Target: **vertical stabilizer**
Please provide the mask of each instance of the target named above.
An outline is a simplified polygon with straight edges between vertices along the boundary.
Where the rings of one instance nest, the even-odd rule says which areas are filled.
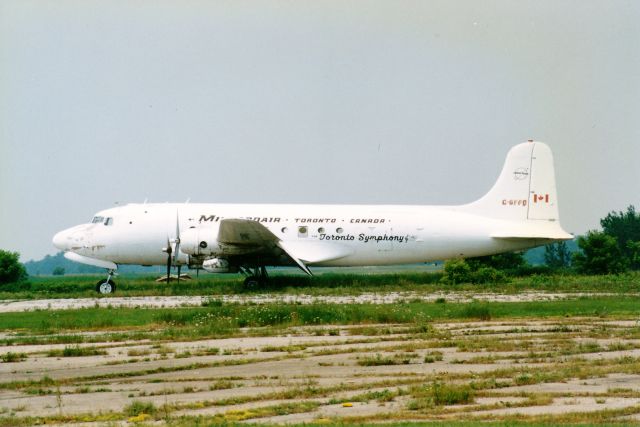
[[[550,148],[544,143],[531,141],[516,145],[508,153],[502,171],[495,184],[487,194],[475,202],[462,206],[464,210],[472,213],[497,219],[520,221],[532,220],[537,221],[559,221],[556,185],[552,154]]]

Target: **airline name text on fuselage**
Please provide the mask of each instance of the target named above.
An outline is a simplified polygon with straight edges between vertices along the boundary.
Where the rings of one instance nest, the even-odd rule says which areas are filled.
[[[281,221],[281,217],[240,217],[241,219],[245,219],[262,223],[277,223]],[[199,223],[206,222],[218,222],[225,218],[220,216],[212,215],[201,215],[199,219]]]
[[[357,237],[357,240],[364,243],[373,242],[377,243],[384,242],[392,242],[407,243],[409,239],[408,235],[403,236],[399,235],[367,235],[361,232]],[[355,241],[357,236],[351,234],[342,235],[340,234],[319,234],[319,240]]]
[[[302,224],[309,223],[320,223],[329,224],[338,222],[338,218],[294,218],[294,222]],[[355,224],[384,224],[387,220],[383,218],[350,218],[348,223]],[[282,221],[282,217],[269,217],[247,216],[245,217],[238,217],[240,218],[254,221],[262,223],[278,223]],[[212,214],[210,215],[202,214],[199,219],[199,223],[208,222],[219,222],[226,217],[223,217]]]

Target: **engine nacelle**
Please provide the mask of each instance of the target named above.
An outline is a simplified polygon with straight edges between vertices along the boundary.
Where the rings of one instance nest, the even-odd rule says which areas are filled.
[[[206,260],[202,264],[202,268],[206,271],[212,273],[228,273],[237,272],[237,268],[231,267],[226,259],[216,258],[211,258]]]
[[[180,248],[183,253],[193,256],[203,255],[208,256],[222,255],[222,250],[217,241],[217,238],[219,227],[193,227],[182,232],[180,238]]]

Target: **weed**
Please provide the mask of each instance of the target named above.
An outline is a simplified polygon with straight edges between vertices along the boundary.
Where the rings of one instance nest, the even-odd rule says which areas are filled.
[[[373,391],[369,392],[359,395],[352,396],[347,399],[343,399],[346,401],[361,402],[367,402],[373,400],[379,402],[388,402],[392,401],[397,395],[398,397],[398,392],[394,392],[386,389],[379,391]],[[341,402],[334,402],[337,403],[343,403]]]
[[[201,305],[204,307],[221,307],[224,303],[222,299],[220,298],[208,297],[202,301]]]
[[[485,321],[491,320],[491,313],[489,307],[485,304],[480,304],[472,303],[463,308],[460,314],[460,317],[465,318],[475,318],[480,320]]]
[[[526,385],[535,384],[538,382],[533,376],[529,374],[524,373],[514,378],[514,380],[515,384],[519,386]]]
[[[19,362],[23,361],[27,359],[27,355],[25,353],[21,353],[9,352],[1,355],[0,356],[0,360],[4,363],[12,363]]]
[[[156,406],[151,402],[146,402],[135,400],[128,405],[124,407],[124,413],[130,417],[138,416],[141,414],[146,414],[152,416],[156,414],[157,410]]]
[[[234,383],[231,381],[223,380],[219,380],[209,386],[209,390],[211,391],[218,390],[230,389],[234,387]]]
[[[130,349],[129,351],[128,349],[127,355],[131,357],[136,356],[143,356],[151,354],[151,350],[149,349]]]
[[[394,365],[408,364],[412,361],[410,357],[397,355],[393,357],[384,357],[380,354],[376,354],[376,356],[372,357],[367,356],[358,360],[357,364],[361,366],[371,366]]]
[[[93,347],[67,346],[62,350],[50,350],[47,354],[47,356],[52,357],[80,357],[87,356],[106,355],[107,351]]]
[[[413,387],[408,391],[414,399],[409,402],[407,406],[408,410],[418,410],[430,408],[437,406],[442,406],[460,404],[468,404],[474,402],[474,390],[468,385],[452,385],[446,384],[436,381],[426,386]]]
[[[443,359],[443,353],[438,351],[434,351],[427,353],[424,358],[424,363],[433,363],[437,361],[442,361]]]

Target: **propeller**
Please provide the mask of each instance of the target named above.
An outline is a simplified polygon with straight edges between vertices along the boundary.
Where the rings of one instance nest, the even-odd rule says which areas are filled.
[[[177,264],[178,274],[178,284],[180,277],[181,265],[177,263],[180,251],[180,237],[179,216],[177,211],[176,214],[176,225],[175,238],[171,239],[167,236],[167,246],[162,250],[167,253],[167,284],[170,280],[170,275],[172,264]]]
[[[167,247],[163,250],[168,254],[167,261],[167,274],[166,272],[167,280],[167,284],[170,280],[171,263],[172,259],[171,254],[172,254],[172,250],[169,239],[167,239]]]

